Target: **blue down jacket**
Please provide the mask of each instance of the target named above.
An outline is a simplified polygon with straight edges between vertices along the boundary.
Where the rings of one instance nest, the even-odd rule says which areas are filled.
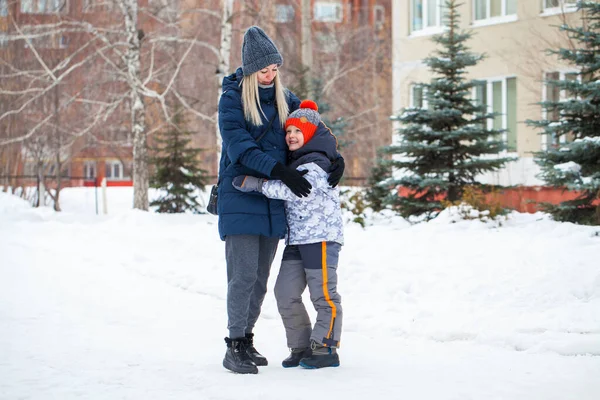
[[[241,96],[241,88],[239,84],[243,75],[240,67],[235,73],[224,78],[222,86],[223,91],[219,104],[219,126],[222,139],[221,159],[219,167],[218,212],[219,218],[218,225],[220,237],[223,241],[227,235],[244,234],[283,238],[287,229],[283,200],[268,199],[260,193],[246,193],[236,190],[232,185],[232,179],[239,175],[250,175],[264,178],[268,177],[274,165],[279,162],[285,165],[287,160],[287,147],[285,141],[285,132],[277,115],[269,131],[262,138],[259,143],[256,142],[268,125],[270,120],[276,113],[274,88],[258,88],[261,106],[265,114],[262,126],[255,126],[244,118]],[[288,91],[288,105],[291,112],[299,108],[300,100]]]

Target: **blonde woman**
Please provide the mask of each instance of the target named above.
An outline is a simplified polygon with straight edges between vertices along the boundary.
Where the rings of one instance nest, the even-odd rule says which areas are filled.
[[[260,314],[272,262],[274,258],[279,240],[285,236],[287,229],[283,200],[269,199],[260,193],[246,193],[236,190],[232,185],[232,179],[240,174],[281,180],[296,196],[303,197],[310,193],[311,186],[301,173],[285,165],[287,160],[287,148],[283,126],[289,114],[300,106],[300,100],[281,84],[279,69],[283,63],[283,58],[274,43],[259,27],[253,26],[246,31],[242,47],[242,66],[233,74],[223,79],[222,88],[223,92],[219,104],[219,124],[222,141],[222,152],[219,169],[218,204],[218,226],[221,239],[225,241],[228,286],[227,297],[228,326],[229,336],[225,338],[227,350],[223,363],[225,368],[238,373],[258,373],[257,366],[268,365],[267,359],[254,348],[253,328]],[[341,156],[330,173],[329,183],[335,186],[343,175],[344,163]]]

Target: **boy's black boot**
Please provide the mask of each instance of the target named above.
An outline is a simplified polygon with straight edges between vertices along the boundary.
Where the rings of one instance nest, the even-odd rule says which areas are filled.
[[[227,337],[225,341],[227,345],[227,351],[223,360],[223,366],[227,369],[234,372],[242,374],[258,374],[258,369],[256,364],[252,361],[247,353],[248,341],[245,337],[231,339]]]
[[[295,367],[299,366],[300,360],[303,358],[310,357],[313,351],[309,348],[292,348],[290,354],[287,358],[282,361],[282,367],[287,368]]]
[[[262,355],[258,352],[254,346],[253,341],[254,333],[245,333],[245,337],[248,341],[247,353],[253,362],[258,366],[268,366],[268,360]]]
[[[337,353],[336,348],[328,347],[322,345],[316,342],[312,341],[311,346],[312,352],[311,356],[300,359],[299,365],[305,368],[311,369],[315,369],[329,367],[338,367],[340,364],[339,357]]]

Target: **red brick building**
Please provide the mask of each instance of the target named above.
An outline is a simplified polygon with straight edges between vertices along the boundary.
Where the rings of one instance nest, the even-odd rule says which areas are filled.
[[[131,133],[131,103],[118,70],[108,65],[116,60],[115,51],[106,49],[93,33],[82,31],[84,24],[90,29],[106,30],[106,37],[118,43],[120,33],[110,34],[122,24],[119,9],[109,1],[91,0],[0,0],[0,55],[10,63],[2,67],[1,88],[24,92],[17,96],[1,95],[0,115],[12,110],[20,110],[0,120],[0,174],[9,185],[18,185],[18,181],[8,182],[8,177],[37,175],[42,162],[44,175],[53,175],[60,168],[66,176],[77,178],[61,185],[91,185],[106,177],[108,185],[131,185],[133,152]],[[357,0],[312,1],[311,6],[312,74],[324,84],[322,100],[330,106],[329,120],[343,117],[348,123],[342,139],[348,144],[342,151],[347,163],[346,176],[351,184],[368,175],[377,148],[390,142],[392,132],[388,116],[392,113],[390,83],[391,4],[389,0]],[[154,0],[139,0],[138,27],[142,40],[142,74],[149,74],[152,67],[157,78],[148,84],[159,94],[169,83],[194,111],[185,113],[188,127],[194,134],[194,144],[203,149],[203,167],[213,176],[217,174],[216,103],[219,86],[215,79],[217,60],[213,48],[218,48],[220,36],[220,1],[199,1],[185,5],[176,21],[170,25],[165,23],[172,15]],[[302,60],[302,1],[234,1],[233,36],[230,67],[233,71],[240,63],[241,44],[244,28],[258,24],[274,37],[284,55],[285,63],[282,73],[287,86],[293,88],[298,85]],[[146,95],[146,129],[151,144],[153,134],[165,128],[164,114],[158,101]],[[200,42],[180,65],[176,65],[191,38]],[[165,33],[185,40],[167,46],[159,39]],[[36,31],[56,25],[52,34],[36,35]],[[68,73],[63,70],[78,63],[84,64]],[[176,78],[170,83],[171,72],[179,68]],[[195,12],[194,6],[214,13]],[[12,17],[21,32],[8,22]],[[38,73],[45,67],[53,73]],[[29,73],[15,74],[15,68]],[[18,40],[6,39],[16,34]],[[162,68],[165,76],[155,72]],[[53,82],[54,77],[60,77],[59,83]]]

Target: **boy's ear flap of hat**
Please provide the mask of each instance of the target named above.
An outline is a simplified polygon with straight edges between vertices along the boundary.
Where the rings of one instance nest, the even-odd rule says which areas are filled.
[[[242,46],[242,67],[243,75],[248,76],[270,65],[275,64],[279,66],[283,65],[283,58],[273,41],[267,35],[262,29],[257,26],[251,26],[245,33]]]
[[[300,129],[304,137],[304,144],[305,144],[312,139],[321,120],[318,110],[318,106],[313,100],[305,100],[301,102],[299,109],[291,113],[285,123],[285,128],[291,125],[295,126]]]

